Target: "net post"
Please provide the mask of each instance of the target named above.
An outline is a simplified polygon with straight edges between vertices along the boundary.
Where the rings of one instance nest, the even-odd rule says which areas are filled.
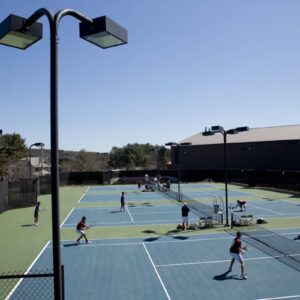
[[[230,228],[233,229],[233,213],[231,209],[230,216]]]

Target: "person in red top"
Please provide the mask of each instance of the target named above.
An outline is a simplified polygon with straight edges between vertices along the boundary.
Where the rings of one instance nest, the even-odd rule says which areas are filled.
[[[246,211],[246,203],[248,203],[244,200],[237,200],[237,204],[235,208],[239,207],[241,212],[242,211],[244,211],[242,210]]]
[[[86,242],[86,243],[90,243],[87,238],[85,232],[85,230],[89,228],[86,224],[86,218],[84,215],[81,220],[77,225],[76,227],[76,231],[79,235],[79,237],[76,241],[79,245],[81,238],[84,238]]]
[[[245,264],[243,258],[241,254],[242,254],[244,248],[242,247],[241,236],[242,235],[241,232],[237,231],[236,238],[235,237],[230,248],[230,253],[232,258],[228,272],[231,272],[232,270],[233,265],[235,261],[236,260],[240,262],[241,268],[241,279],[246,279],[248,278],[246,274],[245,276],[244,270],[245,272]]]

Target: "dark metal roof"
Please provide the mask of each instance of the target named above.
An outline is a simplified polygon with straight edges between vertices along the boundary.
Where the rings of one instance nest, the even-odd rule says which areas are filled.
[[[252,128],[248,131],[233,135],[227,135],[227,143],[236,143],[259,142],[275,141],[296,140],[300,140],[300,125],[290,125],[286,126],[276,126],[272,127]],[[223,135],[219,133],[211,136],[202,136],[202,132],[196,134],[179,142],[189,142],[195,145],[199,145],[216,144],[223,143]]]

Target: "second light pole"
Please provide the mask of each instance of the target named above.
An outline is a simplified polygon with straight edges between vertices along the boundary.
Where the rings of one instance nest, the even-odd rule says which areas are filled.
[[[206,130],[201,134],[204,136],[210,136],[216,134],[214,133],[219,133],[223,135],[224,155],[224,166],[225,186],[225,216],[226,220],[225,222],[225,226],[229,226],[228,205],[228,175],[227,154],[227,135],[230,134],[230,135],[237,134],[240,132],[249,131],[249,127],[243,126],[245,127],[239,127],[232,129],[226,130],[221,126],[212,126],[210,130]]]
[[[180,181],[180,171],[181,171],[180,167],[180,163],[179,158],[180,152],[179,150],[181,146],[188,146],[192,144],[190,142],[180,143],[179,144],[175,142],[167,142],[169,143],[165,143],[165,146],[175,147],[175,162],[177,165],[177,174],[178,180],[177,178],[178,184],[178,201],[181,202],[182,200],[181,192]]]

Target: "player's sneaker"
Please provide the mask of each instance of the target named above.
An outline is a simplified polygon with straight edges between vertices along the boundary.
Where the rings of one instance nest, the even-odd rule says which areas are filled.
[[[91,242],[90,241],[86,241],[86,244],[91,244]]]
[[[244,279],[248,279],[248,276],[244,274],[242,274],[241,277],[241,279],[246,280]]]

